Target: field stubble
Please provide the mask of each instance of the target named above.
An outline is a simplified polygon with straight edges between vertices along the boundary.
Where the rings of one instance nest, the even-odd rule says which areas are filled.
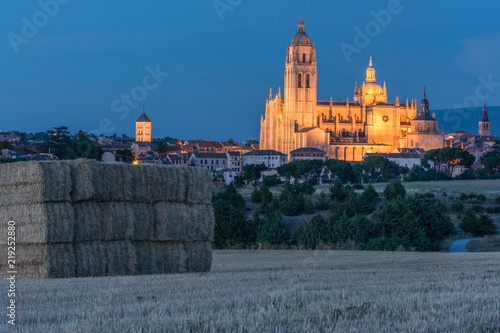
[[[215,251],[211,273],[42,280],[18,280],[17,328],[21,331],[40,332],[86,332],[90,331],[137,332],[163,331],[174,332],[347,332],[446,332],[500,332],[500,270],[498,253],[470,253],[464,254],[432,253],[327,251]],[[1,281],[0,289],[8,290],[7,281]]]

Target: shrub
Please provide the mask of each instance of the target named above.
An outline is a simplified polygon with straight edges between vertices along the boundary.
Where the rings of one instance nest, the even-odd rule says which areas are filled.
[[[477,200],[480,201],[481,201],[485,202],[486,200],[486,196],[482,194],[481,194],[477,196]]]
[[[448,195],[447,192],[442,192],[442,196],[445,197],[449,196]]]
[[[404,198],[406,195],[406,191],[403,185],[398,181],[394,179],[391,179],[387,185],[384,190],[384,195],[388,201],[399,198]]]
[[[323,192],[321,193],[320,193],[318,201],[316,203],[316,209],[321,210],[327,210],[329,209],[330,201],[327,195]]]
[[[469,199],[469,196],[464,193],[461,193],[459,197],[459,200],[464,201]]]
[[[477,195],[473,193],[470,193],[468,197],[469,199],[473,199],[477,198]]]
[[[451,206],[452,209],[457,212],[461,212],[462,211],[464,206],[462,202],[460,201],[456,201],[458,202],[454,202]]]
[[[381,237],[375,238],[370,240],[367,244],[365,248],[366,250],[373,251],[393,251],[397,249],[399,245],[398,241],[393,238],[383,236]]]
[[[244,186],[243,178],[238,176],[237,174],[234,179],[234,185],[236,188],[240,188]]]
[[[499,204],[500,204],[500,197],[499,195],[496,199],[495,197],[495,201]]]
[[[278,176],[279,175],[270,175],[272,176],[267,176],[263,178],[263,184],[269,187],[275,186],[281,183],[281,181]]]
[[[311,195],[315,192],[315,188],[308,182],[303,182],[303,183],[296,185],[295,185],[300,193],[306,194],[307,195]]]
[[[251,194],[251,202],[254,203],[259,203],[263,200],[262,199],[259,189],[256,187],[255,187]]]
[[[495,211],[495,209],[497,207],[487,207],[486,209],[486,213],[491,214],[497,213]]]
[[[430,192],[427,192],[423,195],[426,196],[428,198],[433,198],[436,196],[434,194]]]
[[[476,237],[482,237],[488,235],[492,235],[497,234],[497,229],[492,220],[488,215],[484,214],[480,214],[479,217],[476,214],[472,209],[468,209],[462,218],[462,220],[459,226],[463,231],[471,234]]]
[[[477,205],[472,206],[471,208],[474,212],[479,213],[484,212],[484,207]]]
[[[314,214],[315,210],[315,208],[314,204],[310,198],[307,198],[304,202],[304,213],[309,214]]]

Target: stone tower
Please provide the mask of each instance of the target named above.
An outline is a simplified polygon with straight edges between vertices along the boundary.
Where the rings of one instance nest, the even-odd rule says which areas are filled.
[[[483,137],[491,136],[491,123],[488,118],[486,104],[484,104],[484,106],[481,120],[479,123],[479,135]]]
[[[294,133],[300,129],[317,126],[316,108],[317,102],[317,77],[316,54],[314,43],[312,43],[310,37],[306,34],[304,21],[301,17],[297,33],[292,40],[288,47],[286,59],[285,76],[284,107],[284,115],[285,128],[288,130],[284,133],[284,143],[283,152],[287,154],[291,150],[295,149],[295,138]]]
[[[145,111],[143,107],[143,112],[136,122],[136,142],[151,142],[151,121],[145,113]]]

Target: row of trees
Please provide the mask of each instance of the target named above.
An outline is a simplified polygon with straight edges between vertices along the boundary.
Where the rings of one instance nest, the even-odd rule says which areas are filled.
[[[325,183],[331,182],[335,179],[339,179],[344,183],[366,183],[387,182],[392,179],[411,181],[450,180],[457,167],[469,169],[457,178],[463,179],[476,178],[487,178],[499,176],[500,156],[500,141],[493,146],[493,151],[486,154],[479,160],[486,168],[474,170],[470,169],[475,161],[475,156],[460,148],[447,148],[428,150],[421,161],[421,165],[414,166],[410,169],[399,165],[382,156],[369,156],[363,162],[355,164],[340,160],[307,160],[290,162],[277,168],[278,175],[289,183],[292,179],[295,184],[301,179],[314,185],[318,184],[320,179]],[[255,186],[261,177],[260,175],[267,168],[263,165],[244,165],[242,178],[238,180],[237,186],[243,186],[243,179]],[[272,186],[279,183],[276,176],[265,185]]]

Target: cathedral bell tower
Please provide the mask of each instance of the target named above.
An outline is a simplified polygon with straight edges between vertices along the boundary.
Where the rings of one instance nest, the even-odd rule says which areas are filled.
[[[307,127],[313,127],[317,125],[316,115],[317,97],[317,72],[315,47],[310,38],[305,31],[305,25],[302,17],[298,27],[298,32],[293,38],[288,47],[286,59],[284,100],[285,100],[284,120],[288,123],[289,133],[285,133],[285,151],[287,152],[294,149],[294,131]]]

